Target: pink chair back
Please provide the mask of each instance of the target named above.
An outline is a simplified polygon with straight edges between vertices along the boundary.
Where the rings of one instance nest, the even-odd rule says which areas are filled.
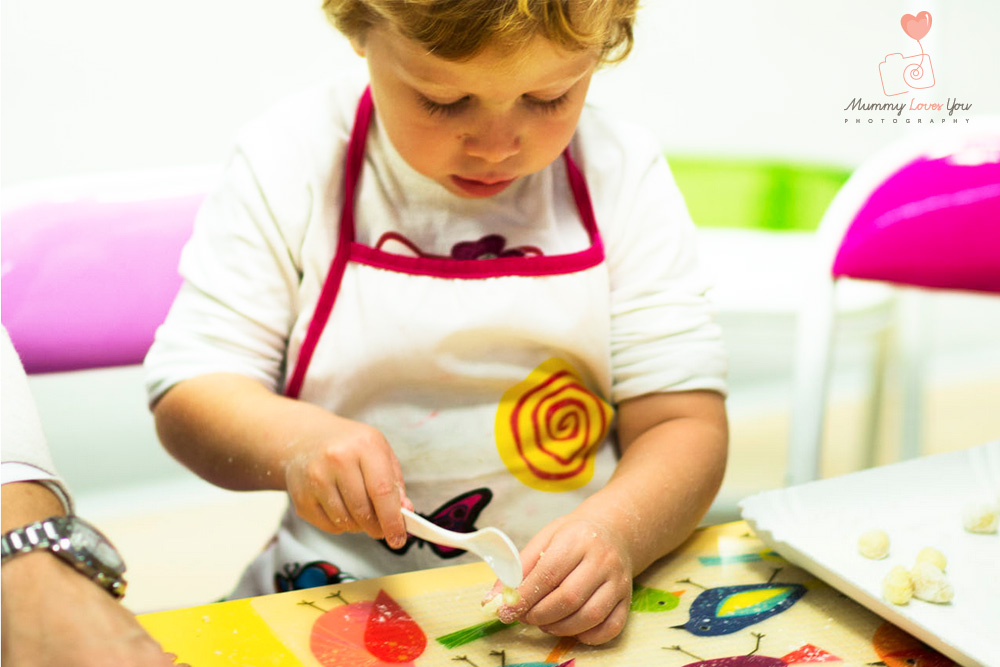
[[[980,146],[964,146],[959,153],[914,158],[877,186],[852,220],[839,246],[833,265],[833,277],[848,277],[883,281],[914,286],[1000,293],[1000,138],[995,137]]]
[[[4,211],[2,222],[2,318],[29,374],[135,364],[142,361],[182,282],[176,270],[181,249],[190,235],[195,216],[205,194],[188,194],[133,200],[109,200],[82,198],[66,201],[34,201]]]

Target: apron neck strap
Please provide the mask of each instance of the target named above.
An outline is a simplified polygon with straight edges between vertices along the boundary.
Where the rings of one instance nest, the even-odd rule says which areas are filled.
[[[354,236],[354,214],[357,188],[365,158],[365,148],[367,136],[374,113],[374,107],[372,99],[370,86],[366,86],[358,105],[346,155],[344,187],[344,200],[341,213],[340,228],[340,237],[353,242]]]
[[[600,238],[588,187],[583,174],[573,159],[568,146],[562,153],[564,159],[568,180],[577,209],[592,244],[600,243]]]

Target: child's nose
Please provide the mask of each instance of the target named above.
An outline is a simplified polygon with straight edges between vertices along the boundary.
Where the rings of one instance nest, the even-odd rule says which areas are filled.
[[[464,136],[463,141],[463,148],[467,154],[491,163],[499,163],[518,153],[521,147],[521,141],[518,130],[510,122],[491,122]]]

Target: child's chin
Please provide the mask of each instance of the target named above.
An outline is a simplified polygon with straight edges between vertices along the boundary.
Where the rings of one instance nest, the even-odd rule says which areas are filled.
[[[516,179],[512,179],[494,183],[486,183],[479,181],[466,179],[453,175],[448,178],[448,190],[459,196],[467,198],[484,198],[496,195],[507,189]]]

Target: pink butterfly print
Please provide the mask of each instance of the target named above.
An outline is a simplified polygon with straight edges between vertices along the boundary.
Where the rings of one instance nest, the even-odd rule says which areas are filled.
[[[479,488],[462,494],[448,501],[429,515],[420,514],[425,518],[441,527],[455,532],[468,533],[476,530],[475,522],[482,511],[490,503],[493,493],[487,488]],[[414,543],[422,547],[426,544],[435,554],[442,558],[454,558],[466,553],[465,550],[443,546],[427,542],[419,538],[409,535],[405,544],[397,549],[391,548],[384,540],[380,541],[387,549],[398,555],[404,555]]]

